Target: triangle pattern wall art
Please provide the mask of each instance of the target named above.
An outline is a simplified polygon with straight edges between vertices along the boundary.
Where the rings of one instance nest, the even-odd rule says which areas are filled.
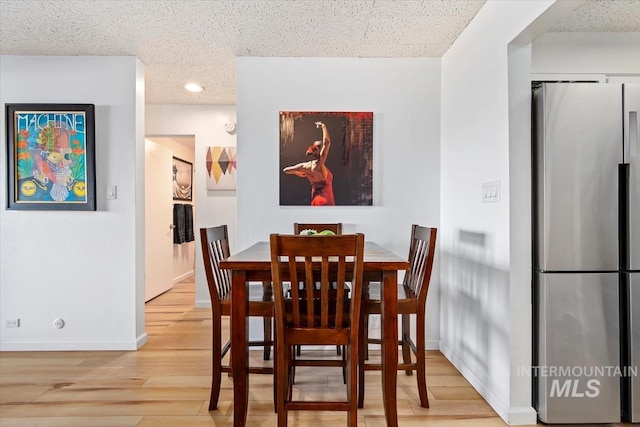
[[[236,160],[236,147],[213,146],[207,148],[206,159],[207,183],[207,190],[236,190],[236,177],[237,173]]]

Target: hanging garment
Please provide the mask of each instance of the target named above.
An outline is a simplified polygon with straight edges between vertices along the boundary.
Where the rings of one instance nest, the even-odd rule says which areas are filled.
[[[185,209],[183,204],[174,204],[173,207],[173,244],[183,244],[186,240],[185,232],[186,224],[185,226],[186,220]]]
[[[185,242],[191,242],[195,240],[194,228],[193,213],[193,206],[190,204],[185,204],[184,207],[185,218],[184,225],[184,230]]]

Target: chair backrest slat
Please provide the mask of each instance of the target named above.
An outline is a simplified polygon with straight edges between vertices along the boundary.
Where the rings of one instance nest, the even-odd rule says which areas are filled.
[[[321,302],[320,304],[321,308],[321,327],[326,328],[329,326],[329,283],[328,279],[329,273],[329,261],[327,256],[323,256],[321,266],[321,280],[320,284]]]
[[[306,255],[304,259],[305,279],[305,286],[302,288],[306,289],[306,299],[303,300],[306,304],[307,320],[307,325],[313,325],[314,314],[314,292],[315,288],[314,285],[312,257]]]
[[[425,227],[414,225],[412,227],[411,240],[409,254],[409,260],[410,266],[405,275],[403,284],[405,288],[412,292],[414,296],[420,299],[425,298],[428,290],[434,258],[437,230],[436,228]]]
[[[231,279],[229,271],[219,268],[220,261],[226,258],[230,255],[229,248],[227,225],[222,225],[217,227],[201,228],[200,233],[205,270],[210,296],[213,303],[228,298],[231,291]]]
[[[226,296],[230,291],[229,271],[220,269],[219,266],[220,261],[228,256],[224,247],[226,243],[226,240],[215,240],[211,241],[213,264],[217,286],[218,290],[222,297]]]
[[[336,289],[337,296],[336,297],[336,324],[342,324],[344,320],[343,318],[345,295],[345,286],[337,286]],[[346,265],[347,263],[345,257],[341,257],[338,265],[337,282],[340,283],[346,283]]]
[[[292,309],[294,326],[299,327],[300,323],[300,312],[299,305],[300,295],[300,290],[299,286],[291,286],[291,300],[294,305]],[[299,283],[297,267],[295,258],[289,258],[288,260],[290,276],[291,283]],[[272,277],[272,280],[277,280]]]

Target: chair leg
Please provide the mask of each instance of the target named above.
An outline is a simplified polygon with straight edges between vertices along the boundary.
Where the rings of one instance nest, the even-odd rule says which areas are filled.
[[[428,395],[427,397],[426,374],[426,354],[425,331],[425,313],[423,312],[416,315],[416,352],[417,364],[416,375],[419,394],[422,407],[429,408]]]
[[[364,359],[369,360],[368,344],[369,330],[368,331],[369,325],[369,316],[363,309],[362,314],[363,319],[364,317],[364,323],[360,323],[360,330],[364,332],[365,341],[364,352]],[[369,293],[370,285],[369,281],[365,279],[363,282],[363,289],[362,293],[363,297],[363,306],[366,305],[366,301],[369,297]]]
[[[364,318],[364,322],[363,326],[361,323],[361,330],[363,331],[364,335],[364,358],[365,360],[369,360],[368,344],[369,334],[369,316],[370,315],[366,314],[362,317]]]
[[[294,361],[295,357],[292,354],[292,349],[289,348],[289,356],[287,360],[288,365],[287,387],[287,391],[286,400],[291,402],[292,398],[292,393],[295,375],[295,370]]]
[[[362,312],[359,321],[360,321],[358,339],[358,367],[357,371],[358,377],[357,406],[359,408],[363,408],[365,384],[365,347],[368,347],[367,338],[368,336],[366,327],[364,326],[367,322],[368,314]]]
[[[285,401],[288,393],[289,383],[288,379],[289,375],[289,367],[287,361],[290,356],[286,345],[279,345],[279,349],[275,352],[277,365],[276,368],[276,372],[279,377],[276,382],[277,391],[276,392],[276,398],[277,402],[276,407],[278,427],[287,427],[287,411],[285,405]]]
[[[402,314],[402,349],[403,363],[407,364],[411,363],[411,350],[409,344],[411,339],[410,332],[410,314]],[[413,374],[412,370],[405,370],[406,375],[411,375]]]
[[[289,366],[290,371],[288,374],[287,378],[290,379],[292,385],[295,384],[295,380],[296,368],[294,361],[296,359],[300,346],[292,346],[290,347],[289,356]]]
[[[263,320],[263,333],[264,341],[272,340],[272,319],[265,317]],[[270,360],[271,346],[266,344],[265,343],[263,353],[263,360]]]
[[[351,427],[357,427],[357,408],[355,409],[350,409],[348,413],[348,426]]]
[[[357,427],[357,406],[358,392],[357,375],[358,367],[357,363],[352,362],[357,361],[361,358],[353,351],[355,350],[359,352],[360,343],[353,343],[343,349],[343,354],[350,353],[344,358],[347,377],[347,382],[346,380],[349,405],[348,416],[348,427]]]
[[[209,411],[216,410],[218,405],[218,401],[220,392],[222,368],[222,362],[221,358],[222,348],[221,318],[219,314],[213,312],[212,317],[212,381],[209,407]]]
[[[274,368],[273,377],[273,396],[274,412],[277,413],[278,409],[278,399],[277,401],[278,393],[278,367],[277,356],[278,350],[274,339],[273,354],[273,370]]]
[[[347,384],[347,357],[346,350],[341,353],[342,363],[342,364],[343,384]]]
[[[272,318],[263,318],[263,337],[264,341],[272,340]],[[272,285],[271,281],[262,281],[263,293],[263,300],[268,301],[272,299],[273,292]],[[270,358],[271,346],[265,344],[263,351],[263,360],[268,361]]]

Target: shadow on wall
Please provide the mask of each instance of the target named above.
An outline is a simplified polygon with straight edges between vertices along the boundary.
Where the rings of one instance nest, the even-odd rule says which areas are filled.
[[[494,363],[504,360],[504,351],[508,362],[509,288],[509,273],[492,265],[494,252],[488,234],[465,230],[459,230],[452,252],[442,251],[441,256],[441,297],[442,341],[452,351],[454,356],[465,364],[479,377],[485,380],[485,385],[490,389],[495,385],[490,382],[493,377],[491,370],[495,368]]]

